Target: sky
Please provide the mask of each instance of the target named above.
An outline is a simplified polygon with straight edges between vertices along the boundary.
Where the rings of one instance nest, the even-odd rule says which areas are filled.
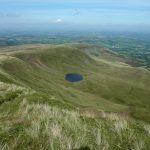
[[[67,27],[87,27],[92,26],[101,27],[99,26],[107,27],[120,26],[145,27],[150,27],[150,0],[0,0],[0,30],[7,28],[41,28],[56,27],[60,28]]]

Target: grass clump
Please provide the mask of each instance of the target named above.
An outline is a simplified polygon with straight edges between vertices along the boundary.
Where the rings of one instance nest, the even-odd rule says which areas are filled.
[[[100,149],[107,150],[138,150],[136,149],[143,150],[141,149],[147,150],[150,144],[149,126],[144,124],[140,123],[138,128],[135,128],[136,122],[117,117],[112,117],[105,115],[105,117],[99,118],[88,117],[81,114],[77,110],[73,110],[63,109],[57,106],[51,106],[47,104],[40,104],[36,103],[30,104],[27,99],[24,98],[22,102],[19,105],[18,110],[11,114],[7,114],[5,120],[0,123],[0,144],[2,149],[11,149],[15,150],[22,149],[39,149],[64,150],[72,150],[79,149],[82,147],[86,147],[92,150],[96,150]],[[3,115],[1,113],[0,118],[1,119]]]
[[[7,84],[3,82],[0,82],[0,105],[6,102],[8,102],[16,99],[22,96],[25,96],[30,94],[30,90],[26,88],[19,86],[18,86],[14,84]]]

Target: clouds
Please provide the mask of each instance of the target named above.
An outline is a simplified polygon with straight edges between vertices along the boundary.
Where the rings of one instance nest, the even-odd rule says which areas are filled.
[[[75,16],[80,15],[80,11],[78,9],[74,9],[73,15]]]
[[[50,24],[56,24],[60,25],[68,23],[71,24],[80,24],[99,25],[103,24],[104,25],[108,23],[113,24],[140,24],[138,23],[150,24],[150,0],[0,0],[0,18],[4,25],[6,25],[11,23],[15,23],[19,25],[22,23],[25,25]]]
[[[63,23],[63,20],[60,18],[58,18],[54,20],[53,19],[52,23],[59,23],[57,24]]]
[[[5,13],[0,12],[0,18],[17,18],[21,17],[21,15],[16,13],[11,12]]]

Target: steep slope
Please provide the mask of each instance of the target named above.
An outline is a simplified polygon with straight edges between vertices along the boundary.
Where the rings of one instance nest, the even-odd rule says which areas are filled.
[[[51,96],[56,99],[77,107],[82,110],[83,108],[91,109],[97,111],[116,112],[124,114],[127,114],[132,117],[146,121],[150,121],[149,111],[150,107],[150,72],[142,68],[138,68],[132,67],[124,62],[126,61],[118,57],[117,54],[103,48],[91,46],[81,45],[60,45],[56,46],[50,45],[24,45],[22,46],[9,47],[1,50],[0,63],[0,80],[4,82],[17,84],[22,86],[33,90],[39,93],[43,94],[47,97]],[[79,73],[84,76],[84,80],[78,83],[70,83],[64,80],[64,76],[68,73]]]
[[[0,92],[2,101],[0,108],[0,149],[7,150],[23,150],[28,149],[35,150],[48,150],[46,149],[55,150],[96,150],[100,149],[107,150],[143,150],[141,149],[148,150],[150,145],[150,125],[114,114],[115,113],[106,113],[102,112],[100,116],[96,116],[92,112],[84,111],[80,112],[76,107],[70,105],[65,102],[59,101],[51,96],[47,97],[31,89],[26,88],[12,84],[7,84],[0,81]]]

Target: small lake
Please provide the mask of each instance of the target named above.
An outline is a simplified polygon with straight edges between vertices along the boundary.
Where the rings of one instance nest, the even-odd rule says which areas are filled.
[[[66,74],[65,76],[65,80],[66,80],[70,82],[78,82],[82,80],[83,80],[83,76],[81,74],[71,73],[70,74]]]

